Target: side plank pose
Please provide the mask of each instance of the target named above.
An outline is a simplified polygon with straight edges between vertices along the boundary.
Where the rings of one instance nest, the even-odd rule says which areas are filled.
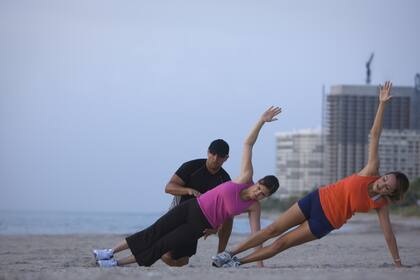
[[[190,245],[206,234],[206,229],[217,229],[227,220],[248,210],[252,234],[260,230],[260,218],[261,210],[259,201],[271,195],[278,189],[279,185],[277,178],[271,175],[264,177],[254,184],[252,180],[253,175],[252,156],[252,150],[262,126],[267,122],[275,121],[277,116],[282,110],[277,107],[270,107],[260,118],[244,142],[241,165],[240,174],[236,179],[223,183],[198,197],[189,200],[177,206],[161,217],[152,225],[146,229],[131,235],[111,249],[92,250],[98,265],[102,267],[122,266],[136,262],[141,266],[151,266],[165,254],[172,251],[178,251],[192,246]],[[129,248],[132,255],[122,259],[115,259],[113,255]]]
[[[368,163],[360,172],[340,180],[333,184],[322,187],[308,194],[292,206],[269,226],[254,234],[245,241],[236,246],[233,250],[220,253],[216,256],[212,257],[214,266],[222,267],[237,267],[242,264],[263,260],[271,257],[291,247],[321,238],[333,230],[341,227],[356,212],[368,212],[372,207],[376,210],[385,239],[395,264],[398,267],[402,266],[395,237],[391,226],[388,207],[388,203],[400,201],[409,186],[409,181],[404,174],[396,171],[387,173],[379,177],[378,145],[381,132],[384,113],[386,103],[391,99],[390,92],[392,86],[391,82],[386,82],[384,86],[379,88],[379,105],[371,131],[371,137],[369,145]],[[235,255],[261,244],[267,240],[277,236],[281,236],[269,246],[258,249],[252,253],[240,259]],[[290,229],[296,226],[296,228],[286,233]]]

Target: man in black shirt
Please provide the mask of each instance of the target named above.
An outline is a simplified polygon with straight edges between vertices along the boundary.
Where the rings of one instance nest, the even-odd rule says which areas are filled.
[[[231,179],[229,175],[222,167],[223,163],[229,158],[229,146],[223,139],[217,139],[212,142],[208,149],[207,159],[198,159],[186,162],[176,171],[166,186],[165,192],[174,195],[174,199],[172,203],[171,209],[181,203],[198,196]],[[162,261],[171,266],[182,266],[188,264],[189,257],[196,253],[197,243],[189,248],[178,248],[162,256]],[[222,226],[218,232],[219,239],[218,252],[223,252],[227,245],[232,229],[233,219],[229,219]],[[213,233],[210,229],[206,232]]]

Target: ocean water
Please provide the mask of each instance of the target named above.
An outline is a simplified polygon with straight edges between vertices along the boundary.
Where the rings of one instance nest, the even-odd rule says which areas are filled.
[[[30,211],[0,211],[0,234],[4,235],[19,234],[17,235],[34,234],[130,234],[146,228],[159,218],[164,213],[128,213],[70,212],[31,211]],[[234,219],[233,233],[240,234],[248,234],[250,230],[249,222],[246,216],[240,217]],[[265,219],[261,219],[261,227],[267,226],[272,221]]]

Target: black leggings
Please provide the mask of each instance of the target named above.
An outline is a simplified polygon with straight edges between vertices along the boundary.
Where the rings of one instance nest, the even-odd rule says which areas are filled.
[[[181,250],[192,246],[204,235],[203,232],[206,228],[211,228],[211,226],[203,214],[196,199],[190,199],[174,208],[161,217],[152,225],[146,229],[136,233],[126,238],[128,246],[135,258],[137,263],[141,266],[150,266],[160,259],[162,255],[170,251],[175,250],[183,251]]]

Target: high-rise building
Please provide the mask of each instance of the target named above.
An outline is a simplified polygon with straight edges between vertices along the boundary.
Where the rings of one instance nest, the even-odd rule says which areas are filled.
[[[324,156],[326,180],[328,182],[333,182],[349,175],[362,169],[367,162],[368,137],[378,106],[378,87],[366,85],[357,86],[353,85],[338,85],[331,87],[330,93],[324,98],[324,106],[325,114],[323,120],[323,124],[325,148]],[[394,86],[391,93],[392,98],[386,108],[384,117],[383,126],[384,129],[404,130],[409,129],[420,130],[420,75],[416,75],[416,87],[402,87]]]
[[[280,186],[278,196],[300,195],[304,191],[309,191],[320,186],[323,179],[323,138],[320,130],[302,130],[295,132],[282,132],[276,134],[276,144],[277,148],[276,159],[276,174],[279,180]]]
[[[420,130],[383,130],[381,135],[378,152],[380,163],[380,174],[384,174],[391,171],[399,171],[405,173],[410,181],[420,176]]]

